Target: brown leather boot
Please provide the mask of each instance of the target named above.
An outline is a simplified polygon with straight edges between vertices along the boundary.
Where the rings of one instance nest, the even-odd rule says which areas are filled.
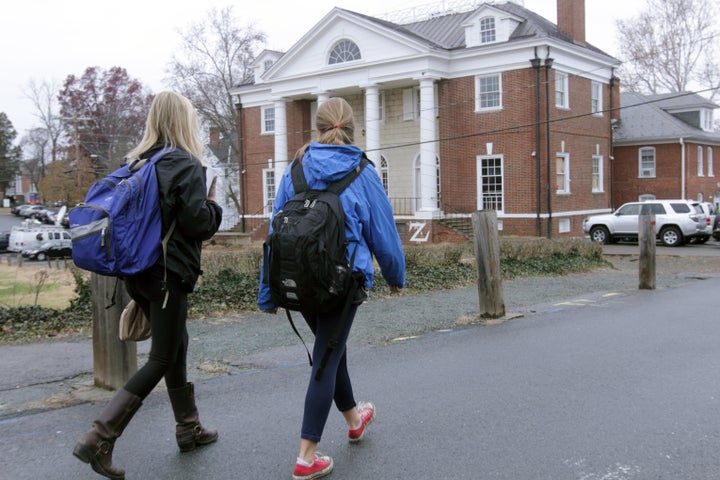
[[[92,469],[99,474],[114,480],[123,480],[125,476],[125,471],[112,465],[112,454],[115,441],[122,433],[141,404],[141,398],[123,389],[120,389],[94,422],[92,426],[82,437],[75,447],[73,453],[80,460],[91,465]]]
[[[195,404],[194,387],[193,383],[187,383],[186,386],[175,389],[167,389],[177,424],[176,427],[176,439],[181,452],[193,451],[198,445],[205,445],[216,441],[218,437],[218,431],[206,429],[199,423],[199,415]]]

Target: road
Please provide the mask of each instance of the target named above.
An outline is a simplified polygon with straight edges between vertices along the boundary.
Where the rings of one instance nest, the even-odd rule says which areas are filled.
[[[710,277],[662,290],[638,290],[576,302],[559,303],[536,314],[494,325],[450,328],[386,344],[353,347],[349,360],[358,400],[372,400],[378,405],[378,418],[361,445],[348,445],[340,414],[332,412],[320,450],[333,456],[337,469],[331,478],[362,480],[366,479],[639,480],[703,480],[720,478],[720,421],[717,413],[720,406],[720,329],[717,324],[719,277]],[[165,392],[154,390],[116,447],[115,461],[127,469],[128,479],[288,479],[296,453],[307,366],[294,347],[291,361],[199,382],[196,389],[203,423],[221,429],[219,443],[189,454],[179,455],[174,440],[174,427]],[[43,478],[96,479],[89,467],[70,456],[73,445],[103,404],[83,404],[0,420],[4,456],[2,478],[17,480]],[[446,308],[447,296],[438,295],[435,305],[439,314]],[[386,304],[389,319],[402,313]]]

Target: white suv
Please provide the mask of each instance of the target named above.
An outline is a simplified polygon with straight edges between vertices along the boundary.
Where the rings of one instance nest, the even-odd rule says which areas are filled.
[[[611,214],[590,216],[583,221],[583,232],[590,234],[591,240],[601,243],[613,243],[621,239],[632,240],[638,240],[639,215],[644,212],[655,214],[655,233],[658,239],[666,246],[679,246],[691,239],[696,239],[700,242],[706,242],[710,235],[706,228],[706,217],[699,203],[685,200],[650,200],[652,201],[626,203]]]

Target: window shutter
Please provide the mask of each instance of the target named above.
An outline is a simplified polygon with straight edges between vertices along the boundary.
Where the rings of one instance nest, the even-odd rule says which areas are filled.
[[[412,88],[403,89],[403,120],[414,120],[414,110],[413,93]]]

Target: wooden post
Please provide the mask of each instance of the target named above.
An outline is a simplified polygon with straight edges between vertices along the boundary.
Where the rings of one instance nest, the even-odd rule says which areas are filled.
[[[472,221],[475,240],[475,250],[477,267],[480,314],[481,318],[499,318],[505,316],[505,309],[500,264],[500,255],[496,211],[480,211],[473,214]]]
[[[639,265],[639,289],[649,289],[654,290],[656,286],[656,254],[655,215],[650,213],[642,213],[639,217],[639,246],[640,250]]]
[[[117,389],[122,387],[137,369],[137,351],[135,342],[121,342],[118,335],[120,315],[124,307],[131,300],[125,289],[124,282],[112,277],[108,277],[92,273],[91,278],[93,313],[93,342],[94,382],[96,386],[109,389]],[[115,293],[114,306],[112,298]]]

